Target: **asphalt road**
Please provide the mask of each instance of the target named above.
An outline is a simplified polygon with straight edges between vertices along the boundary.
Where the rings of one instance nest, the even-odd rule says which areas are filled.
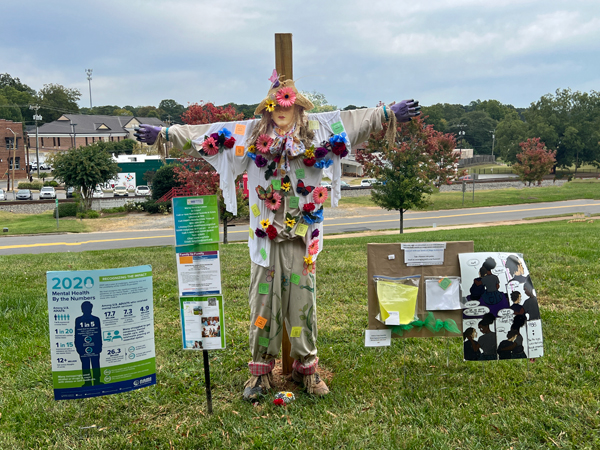
[[[0,255],[49,253],[56,252],[72,252],[153,246],[171,246],[174,242],[173,229],[160,229],[156,230],[102,232],[94,233],[52,234],[19,236],[0,236]],[[531,204],[426,212],[407,211],[404,216],[404,228],[428,228],[449,226],[516,221],[528,218],[565,214],[584,213],[589,214],[600,213],[600,201],[592,200],[576,200],[560,202]],[[324,224],[324,235],[392,229],[399,229],[399,213],[370,209],[373,213],[361,214],[359,209],[350,217],[326,218]],[[227,228],[229,241],[240,241],[248,239],[248,225],[239,225]]]

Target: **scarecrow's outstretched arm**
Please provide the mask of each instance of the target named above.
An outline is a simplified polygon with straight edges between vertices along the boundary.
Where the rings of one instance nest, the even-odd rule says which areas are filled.
[[[141,124],[140,126],[135,128],[136,133],[134,135],[138,141],[151,145],[154,144],[158,136],[162,129],[161,127],[157,126],[153,126],[146,124]]]

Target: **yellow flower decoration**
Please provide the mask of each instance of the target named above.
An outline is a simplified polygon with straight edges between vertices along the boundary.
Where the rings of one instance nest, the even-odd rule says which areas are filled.
[[[270,225],[270,220],[268,219],[263,219],[265,220],[261,220],[260,225],[261,223],[262,228],[265,229]]]
[[[311,265],[313,263],[312,256],[313,255],[308,255],[310,256],[304,257],[304,261],[307,266]]]
[[[273,112],[276,106],[276,104],[272,99],[271,101],[270,99],[265,102],[265,109],[269,112]]]
[[[247,149],[247,151],[251,153],[255,153],[256,152],[256,148],[255,145],[250,145]]]
[[[293,218],[288,218],[290,219],[286,219],[284,223],[285,223],[286,227],[293,228],[296,222],[297,221]]]
[[[291,183],[289,182],[283,182],[281,185],[281,189],[286,192],[289,192],[291,187]]]
[[[307,158],[311,158],[314,157],[314,146],[309,147],[311,148],[306,149],[305,153],[305,157]]]

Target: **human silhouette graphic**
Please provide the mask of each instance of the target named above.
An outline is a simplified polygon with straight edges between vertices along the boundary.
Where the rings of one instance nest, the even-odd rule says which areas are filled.
[[[89,300],[82,303],[81,308],[83,315],[76,318],[75,323],[75,347],[81,360],[84,383],[83,387],[103,384],[100,380],[100,354],[102,350],[102,335],[100,319],[92,314],[93,305]]]

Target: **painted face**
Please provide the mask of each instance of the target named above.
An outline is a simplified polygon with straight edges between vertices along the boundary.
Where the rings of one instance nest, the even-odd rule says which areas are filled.
[[[284,107],[277,105],[272,115],[273,122],[280,128],[284,131],[289,131],[295,123],[295,106]]]

